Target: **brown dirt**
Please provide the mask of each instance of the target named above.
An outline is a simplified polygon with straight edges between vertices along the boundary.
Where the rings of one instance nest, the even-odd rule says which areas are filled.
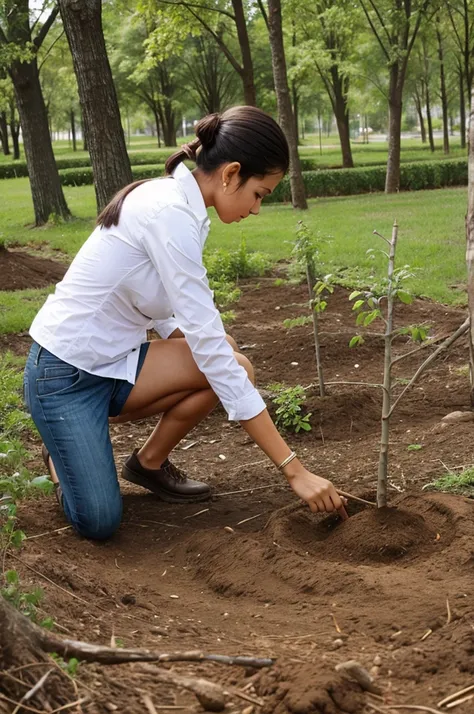
[[[0,286],[0,290],[21,290],[31,288],[42,288],[58,282],[62,279],[67,269],[66,265],[52,260],[33,256],[21,251],[13,251],[0,248],[0,273],[1,277]]]
[[[254,714],[363,714],[368,697],[357,685],[335,671],[335,665],[354,658],[369,670],[380,660],[376,677],[386,703],[435,706],[442,697],[472,684],[474,672],[473,570],[474,566],[474,500],[420,490],[448,467],[473,463],[471,423],[440,427],[440,420],[449,411],[468,408],[467,345],[462,339],[410,392],[394,416],[390,452],[390,508],[378,512],[350,504],[350,520],[314,515],[295,499],[291,491],[238,425],[228,423],[219,409],[177,449],[173,459],[193,476],[207,479],[216,494],[210,503],[181,506],[165,504],[124,483],[124,522],[118,534],[106,544],[91,543],[74,536],[70,530],[50,532],[65,525],[52,497],[21,506],[20,523],[29,536],[18,561],[7,563],[20,571],[23,585],[40,584],[45,592],[43,611],[55,617],[60,633],[106,645],[113,634],[128,646],[145,646],[163,651],[197,649],[212,652],[278,657],[274,667],[260,672],[207,664],[172,666],[178,672],[204,676],[262,699],[261,708],[231,694],[228,712],[234,714],[254,705]],[[287,438],[306,464],[342,488],[373,499],[377,471],[380,393],[377,388],[337,384],[323,401],[309,389],[312,432]],[[302,287],[277,288],[260,279],[260,290],[249,284],[236,308],[239,317],[231,332],[255,364],[261,386],[275,380],[307,385],[315,379],[310,327],[282,330],[282,319],[300,314],[307,295]],[[192,694],[158,683],[135,664],[107,668],[82,664],[76,682],[88,685],[91,702],[81,705],[84,713],[115,711],[133,714],[144,711],[143,694],[149,692],[156,706],[183,706],[186,713],[202,711]],[[374,336],[359,350],[349,350],[347,344],[355,329],[346,291],[338,290],[322,318],[324,359],[327,381],[380,381],[382,343]],[[406,322],[429,321],[435,336],[447,334],[463,322],[464,311],[421,301],[404,309]],[[154,424],[150,420],[137,424],[111,427],[118,465],[144,439]],[[418,359],[408,358],[397,365],[396,376],[405,379],[412,374]],[[42,473],[37,439],[31,435],[28,445],[37,455],[31,466]],[[472,712],[472,700],[455,708],[456,714]],[[395,345],[399,353],[413,348],[401,337]],[[420,451],[408,451],[409,444],[421,444]],[[226,492],[252,488],[256,490],[230,495]],[[181,447],[198,442],[185,452]],[[452,615],[448,624],[447,601]]]

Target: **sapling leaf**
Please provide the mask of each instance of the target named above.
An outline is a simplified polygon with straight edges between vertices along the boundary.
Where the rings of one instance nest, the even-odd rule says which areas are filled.
[[[349,343],[349,347],[352,348],[363,344],[364,342],[362,335],[356,335],[351,338],[351,339]]]
[[[358,310],[363,306],[365,301],[363,299],[359,299],[353,304],[352,309],[353,311],[357,311]]]
[[[360,296],[362,293],[361,291],[355,290],[357,291],[353,291],[349,296],[349,300],[351,301],[355,299],[355,298]]]
[[[365,317],[367,314],[367,312],[362,311],[357,315],[356,322],[356,326],[360,326],[364,323]]]
[[[411,304],[413,300],[412,296],[408,293],[404,291],[400,290],[399,289],[396,293],[396,294],[400,301],[405,304]]]

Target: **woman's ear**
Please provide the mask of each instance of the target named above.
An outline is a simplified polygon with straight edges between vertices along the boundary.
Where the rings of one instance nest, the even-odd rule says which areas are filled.
[[[241,166],[239,162],[233,162],[226,165],[222,171],[221,180],[222,178],[222,185],[226,187],[238,178],[240,172]]]

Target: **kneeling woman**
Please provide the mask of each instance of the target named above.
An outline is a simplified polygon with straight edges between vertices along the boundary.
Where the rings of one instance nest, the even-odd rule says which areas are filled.
[[[202,254],[209,227],[207,208],[213,206],[222,222],[231,223],[258,214],[263,198],[272,192],[289,167],[287,141],[275,120],[253,107],[236,107],[220,115],[209,115],[196,126],[197,138],[167,161],[167,178],[137,182],[123,189],[100,214],[97,227],[79,251],[64,278],[37,315],[29,331],[34,341],[26,366],[24,383],[26,404],[44,442],[43,455],[57,487],[58,498],[70,523],[80,535],[99,540],[111,536],[121,522],[122,503],[109,432],[109,418],[122,422],[162,414],[160,422],[141,449],[134,452],[123,465],[122,478],[149,489],[166,501],[185,503],[209,498],[208,485],[189,479],[167,459],[174,446],[221,402],[230,420],[236,420],[284,474],[296,494],[307,502],[313,511],[331,511],[342,507],[341,499],[330,482],[306,470],[277,431],[255,386],[252,366],[226,334],[207,282]],[[162,339],[146,342],[146,329],[155,327]],[[191,173],[182,161],[196,159],[197,168]]]

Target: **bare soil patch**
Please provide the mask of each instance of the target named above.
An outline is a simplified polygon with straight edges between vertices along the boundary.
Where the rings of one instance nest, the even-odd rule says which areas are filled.
[[[67,266],[59,262],[27,254],[26,252],[8,250],[4,248],[0,248],[0,290],[21,290],[31,288],[42,288],[58,282],[62,279],[67,269]]]
[[[21,504],[20,523],[29,536],[17,561],[6,562],[20,571],[23,585],[38,584],[45,588],[44,612],[54,616],[63,635],[109,645],[112,634],[127,646],[145,646],[162,651],[190,650],[277,657],[274,667],[259,671],[201,663],[172,665],[174,671],[205,676],[230,690],[228,713],[265,714],[355,714],[372,711],[360,686],[334,670],[337,664],[354,658],[375,675],[385,700],[370,700],[377,705],[416,704],[434,708],[444,696],[474,683],[474,627],[472,600],[474,593],[474,500],[420,490],[448,467],[473,463],[472,423],[441,427],[440,420],[449,411],[468,409],[467,345],[461,340],[409,393],[393,420],[390,459],[390,508],[382,511],[350,505],[351,518],[345,523],[332,516],[315,516],[302,504],[239,426],[227,422],[219,409],[177,449],[173,459],[191,475],[211,482],[215,495],[209,503],[180,506],[166,504],[123,482],[124,522],[116,537],[105,543],[91,543],[73,536],[71,530],[53,531],[66,526],[53,498]],[[345,489],[367,498],[375,494],[381,391],[369,386],[334,384],[323,401],[309,389],[312,432],[287,437],[307,465]],[[249,282],[236,308],[238,319],[231,332],[255,364],[260,385],[275,381],[307,385],[316,379],[310,326],[284,331],[282,320],[302,313],[307,294],[303,287],[273,287],[270,281]],[[149,692],[156,706],[182,706],[185,713],[203,711],[192,694],[158,682],[136,664],[107,667],[81,665],[76,681],[81,693],[91,697],[77,712],[147,712],[142,696]],[[338,290],[323,317],[323,357],[328,381],[381,382],[382,340],[370,336],[361,350],[349,350],[348,343],[355,330],[346,291]],[[435,336],[447,335],[463,322],[463,311],[420,301],[403,309],[404,323],[428,321]],[[111,427],[118,466],[149,434],[153,419],[141,423]],[[411,358],[398,364],[395,374],[402,382],[412,375],[417,359]],[[31,436],[28,443],[38,455],[31,466],[41,473],[39,443]],[[458,714],[472,712],[472,699],[453,709]],[[232,693],[235,689],[262,703],[261,707]],[[403,338],[396,343],[400,351],[413,349]],[[407,449],[413,443],[423,447],[415,452]]]

